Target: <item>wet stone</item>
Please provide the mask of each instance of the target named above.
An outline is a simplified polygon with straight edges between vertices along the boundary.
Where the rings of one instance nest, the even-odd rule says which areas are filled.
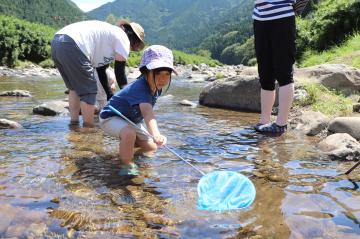
[[[56,204],[60,203],[60,198],[57,197],[57,198],[52,199],[51,201],[52,203],[56,203]]]
[[[285,182],[286,180],[283,176],[277,175],[269,175],[268,178],[270,181],[275,182]]]
[[[4,96],[21,97],[32,97],[32,96],[29,91],[21,90],[16,90],[12,91],[6,91],[0,92],[0,96]]]
[[[253,174],[254,175],[259,178],[263,178],[267,176],[262,173],[257,171],[254,171]]]
[[[180,104],[185,106],[189,106],[193,108],[197,106],[197,104],[188,100],[182,100],[180,103]]]
[[[17,122],[5,119],[0,119],[0,129],[14,129],[23,128],[22,125],[21,125],[18,123]]]
[[[164,217],[158,214],[150,213],[148,213],[144,215],[144,217],[145,221],[149,224],[158,224],[170,226],[176,225],[175,224],[172,220],[164,218]]]

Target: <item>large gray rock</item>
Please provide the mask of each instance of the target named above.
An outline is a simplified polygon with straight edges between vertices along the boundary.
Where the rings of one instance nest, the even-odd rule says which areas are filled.
[[[330,122],[328,129],[329,133],[346,133],[350,135],[358,140],[360,140],[360,117],[338,117],[336,118]]]
[[[291,124],[295,124],[295,129],[300,131],[309,136],[314,136],[319,134],[326,130],[330,120],[328,117],[323,114],[319,112],[307,111],[301,113],[303,114],[299,117],[294,118],[291,120]]]
[[[49,116],[64,115],[68,114],[68,108],[67,110],[68,104],[66,101],[60,101],[62,100],[58,101],[54,101],[45,103],[40,105],[33,108],[33,113],[36,114],[47,116]]]
[[[9,120],[5,119],[0,119],[0,129],[12,129],[23,128],[22,125],[14,121]]]
[[[305,80],[313,82],[317,82],[323,85],[328,88],[333,89],[339,90],[348,95],[355,92],[356,93],[360,92],[360,71],[356,68],[352,67],[342,64],[324,64],[300,69],[296,69],[295,74],[295,79],[302,81]]]
[[[205,86],[200,94],[199,101],[200,105],[226,108],[230,108],[240,110],[256,112],[260,112],[261,108],[260,101],[260,86],[258,77],[253,75],[244,75],[215,81],[210,83]]]
[[[328,155],[332,158],[334,159],[347,160],[353,160],[360,156],[360,143],[355,140],[357,139],[355,139],[348,134],[344,133],[338,133],[329,136],[318,144],[318,148]]]

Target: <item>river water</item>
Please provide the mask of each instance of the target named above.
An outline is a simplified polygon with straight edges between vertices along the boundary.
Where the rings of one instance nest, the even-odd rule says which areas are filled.
[[[168,137],[168,146],[206,172],[218,169],[232,170],[248,176],[256,186],[257,194],[255,201],[249,208],[225,212],[209,212],[196,209],[197,194],[196,187],[201,175],[183,162],[162,148],[151,158],[137,157],[136,162],[140,167],[141,176],[129,180],[118,177],[117,140],[106,135],[97,127],[93,129],[69,128],[69,116],[46,117],[32,114],[33,107],[47,101],[63,99],[65,89],[61,78],[0,78],[0,90],[30,90],[33,98],[0,97],[0,117],[20,122],[25,128],[16,130],[0,129],[0,238],[37,238],[360,238],[360,178],[358,169],[349,176],[342,175],[354,162],[333,162],[315,148],[318,139],[304,136],[293,130],[280,137],[268,137],[255,133],[249,126],[257,122],[258,114],[210,108],[181,106],[179,102],[184,99],[196,102],[203,83],[189,83],[184,80],[173,81],[168,93],[157,101],[156,112],[161,132]]]

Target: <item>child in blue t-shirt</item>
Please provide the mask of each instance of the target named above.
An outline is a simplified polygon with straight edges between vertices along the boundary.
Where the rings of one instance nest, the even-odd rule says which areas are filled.
[[[157,99],[162,94],[162,88],[168,85],[171,80],[171,74],[174,70],[173,63],[173,56],[171,50],[161,45],[152,45],[144,50],[139,68],[142,75],[136,80],[114,95],[100,113],[100,127],[108,134],[116,137],[120,139],[119,148],[119,156],[122,164],[119,175],[138,175],[137,167],[133,161],[135,146],[140,148],[140,153],[152,152],[156,151],[158,145],[162,146],[166,144],[167,138],[161,134],[158,128],[153,109]],[[112,111],[109,106],[113,107],[142,129],[148,131],[153,137],[153,139],[142,132],[142,130],[137,129]],[[146,127],[141,122],[145,122]]]

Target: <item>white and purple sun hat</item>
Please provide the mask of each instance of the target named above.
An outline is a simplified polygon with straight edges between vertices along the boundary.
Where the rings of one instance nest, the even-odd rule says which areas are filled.
[[[175,72],[173,64],[173,55],[171,50],[161,45],[154,45],[147,47],[143,52],[140,65],[139,67],[140,69],[145,66],[149,70],[151,70],[164,67],[172,69]]]

